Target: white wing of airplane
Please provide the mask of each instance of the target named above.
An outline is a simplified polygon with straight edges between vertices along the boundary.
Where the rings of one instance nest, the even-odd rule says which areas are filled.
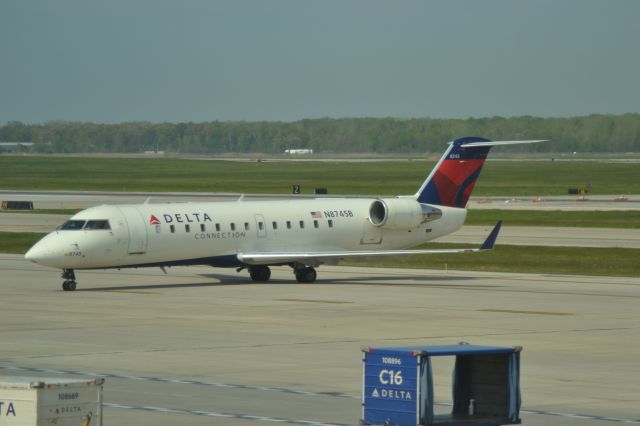
[[[499,221],[495,226],[480,248],[444,249],[430,249],[396,250],[356,251],[333,251],[297,252],[257,252],[237,253],[238,260],[249,265],[257,265],[279,263],[288,263],[299,262],[308,264],[311,263],[316,263],[320,264],[330,260],[337,260],[349,258],[377,257],[401,255],[438,254],[471,253],[489,250],[493,249],[503,221]]]

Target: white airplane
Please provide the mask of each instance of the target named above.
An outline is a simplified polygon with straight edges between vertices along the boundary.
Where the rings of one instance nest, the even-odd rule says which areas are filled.
[[[323,198],[249,201],[215,202],[121,205],[103,205],[83,210],[38,242],[26,253],[25,258],[39,264],[62,269],[63,289],[68,292],[76,289],[75,270],[140,267],[165,267],[179,265],[209,265],[215,267],[236,267],[238,271],[247,268],[253,281],[267,282],[271,276],[270,265],[291,265],[298,282],[315,282],[317,267],[322,264],[335,264],[341,259],[379,256],[477,252],[493,248],[501,223],[497,224],[481,247],[476,249],[406,249],[453,232],[462,226],[466,217],[465,207],[490,148],[494,146],[537,142],[541,141],[509,141],[497,142],[475,137],[465,137],[453,141],[435,167],[414,195],[376,198]]]

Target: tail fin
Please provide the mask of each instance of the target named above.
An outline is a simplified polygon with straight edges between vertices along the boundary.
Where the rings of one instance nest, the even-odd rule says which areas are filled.
[[[450,145],[416,194],[417,200],[422,203],[461,208],[465,208],[489,151],[494,146],[528,143],[542,142],[541,140],[529,141],[505,141],[497,142],[478,137],[464,137],[452,141]]]

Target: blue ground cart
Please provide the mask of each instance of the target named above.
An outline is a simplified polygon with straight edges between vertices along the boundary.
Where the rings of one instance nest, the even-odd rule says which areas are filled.
[[[503,347],[471,345],[462,343],[457,345],[377,348],[363,348],[363,418],[360,422],[365,425],[391,425],[395,426],[436,425],[496,425],[519,424],[520,399],[519,378],[520,352],[522,347]],[[432,368],[432,356],[455,356],[455,365],[453,373],[453,405],[449,414],[435,414]]]

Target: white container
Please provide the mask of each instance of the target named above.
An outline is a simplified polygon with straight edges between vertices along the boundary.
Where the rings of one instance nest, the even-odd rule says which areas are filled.
[[[16,377],[0,376],[0,426],[102,426],[102,386],[104,378],[83,380],[33,377]]]

